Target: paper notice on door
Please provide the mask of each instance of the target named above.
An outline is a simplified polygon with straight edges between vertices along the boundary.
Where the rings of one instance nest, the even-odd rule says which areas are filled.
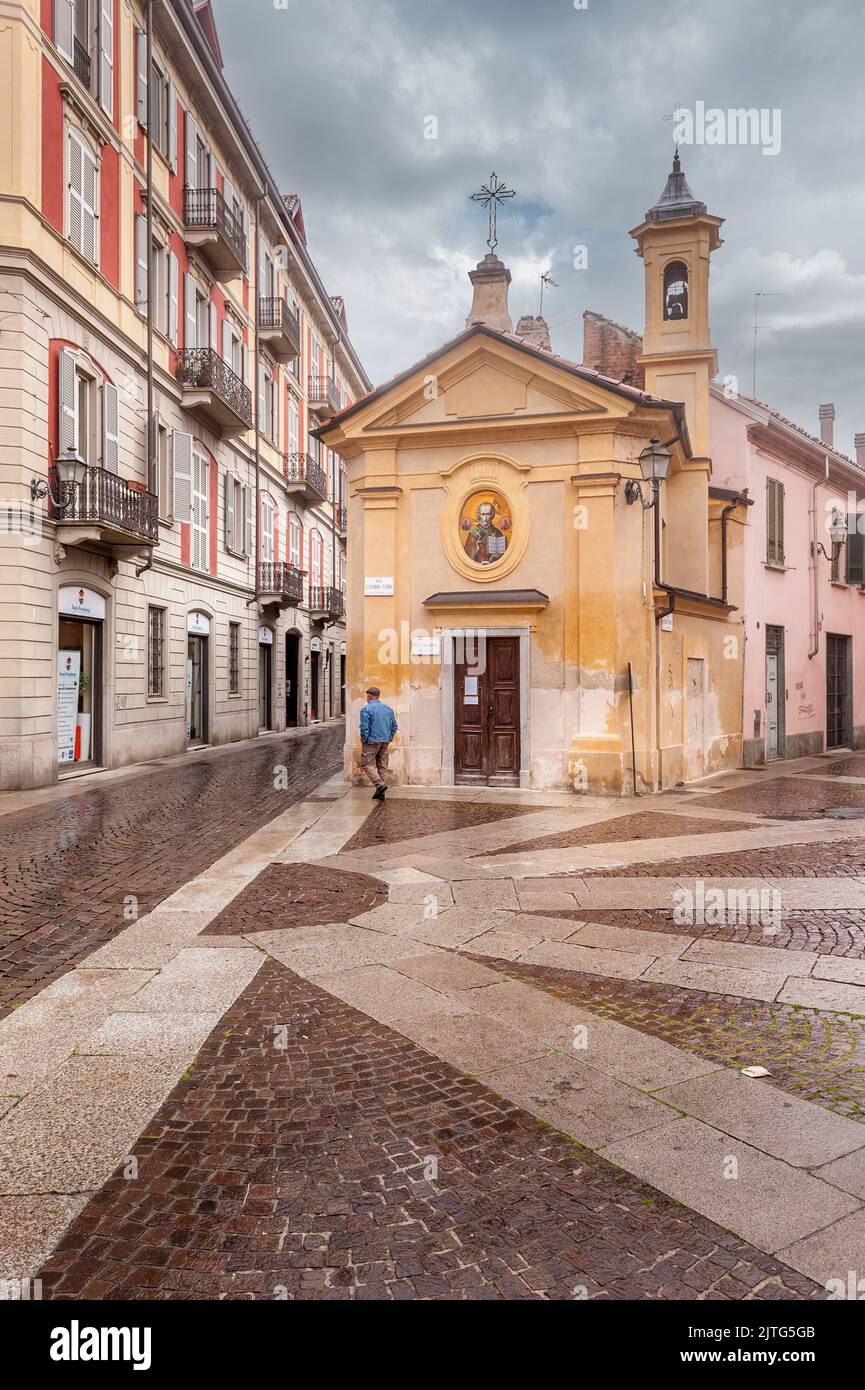
[[[66,650],[60,649],[58,660],[58,687],[57,691],[58,711],[58,762],[73,762],[78,705],[81,652],[75,649]]]
[[[464,680],[464,694],[467,696],[478,696],[478,677],[466,676]]]

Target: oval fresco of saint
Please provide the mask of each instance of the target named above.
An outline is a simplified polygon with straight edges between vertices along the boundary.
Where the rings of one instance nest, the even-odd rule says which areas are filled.
[[[464,504],[460,517],[461,542],[468,558],[477,564],[486,566],[497,563],[504,555],[511,541],[512,521],[510,506],[500,493],[491,489],[481,489],[472,494]]]

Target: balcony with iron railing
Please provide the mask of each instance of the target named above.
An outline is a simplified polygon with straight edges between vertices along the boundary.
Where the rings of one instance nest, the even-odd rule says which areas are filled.
[[[339,396],[334,380],[327,376],[310,376],[308,380],[308,401],[310,410],[320,418],[328,418],[338,412],[340,403]]]
[[[259,297],[259,338],[262,343],[266,344],[273,355],[280,362],[286,362],[298,358],[301,350],[301,332],[298,312],[291,309],[284,297]]]
[[[260,561],[258,579],[259,601],[266,606],[290,607],[302,604],[304,593],[304,572],[287,562]]]
[[[345,599],[341,590],[332,586],[310,585],[309,598],[310,617],[319,620],[340,621],[345,615]]]
[[[86,87],[88,91],[92,91],[91,86],[91,78],[92,64],[90,55],[86,47],[76,36],[73,41],[73,70],[79,81]]]
[[[62,544],[74,545],[89,542],[115,547],[129,548],[129,553],[158,543],[158,499],[141,484],[129,483],[117,474],[99,467],[87,467],[83,480],[77,483],[52,481],[52,492],[60,504],[52,503],[52,515],[57,524],[57,538]]]
[[[253,421],[252,397],[249,389],[213,348],[189,348],[178,353],[176,374],[183,391],[183,406],[195,410],[224,436],[239,434],[252,427]]]
[[[309,453],[290,453],[285,456],[284,467],[287,492],[310,501],[321,501],[327,497],[327,480],[325,472]]]
[[[218,279],[223,282],[234,280],[246,274],[247,262],[246,235],[242,221],[227,204],[221,192],[215,188],[193,188],[187,185],[184,189],[184,238],[188,246],[195,247]]]
[[[335,505],[334,510],[334,514],[336,527],[339,533],[343,535],[347,532],[347,507],[343,505]]]

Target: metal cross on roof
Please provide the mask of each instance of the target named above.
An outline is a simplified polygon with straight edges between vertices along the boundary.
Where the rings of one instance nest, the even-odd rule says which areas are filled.
[[[685,109],[679,101],[675,101],[673,111],[669,114],[664,115],[664,120],[673,122],[673,137],[676,148],[676,154],[678,154],[680,127],[680,117],[679,113],[684,111]]]
[[[487,244],[493,253],[497,244],[496,228],[497,206],[505,200],[516,196],[515,190],[508,189],[503,182],[498,180],[496,173],[492,171],[488,184],[482,185],[481,190],[470,195],[472,201],[477,202],[489,210],[489,235]]]

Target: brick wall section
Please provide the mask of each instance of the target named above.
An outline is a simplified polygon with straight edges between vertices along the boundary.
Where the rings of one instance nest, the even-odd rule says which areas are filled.
[[[598,371],[603,375],[643,388],[645,384],[644,370],[637,363],[637,358],[642,352],[642,339],[640,335],[593,311],[585,310],[583,316],[583,365]]]

